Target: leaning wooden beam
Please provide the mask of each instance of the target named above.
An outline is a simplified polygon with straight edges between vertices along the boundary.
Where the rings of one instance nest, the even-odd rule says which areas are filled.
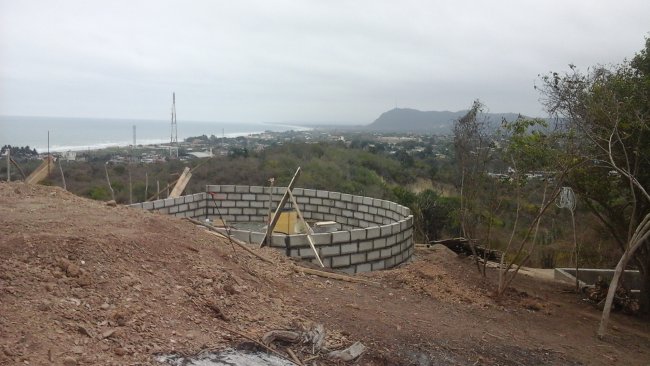
[[[279,203],[274,213],[270,223],[267,227],[267,231],[265,237],[260,243],[260,247],[267,245],[267,241],[272,235],[274,229],[280,217],[280,213],[286,203],[289,199],[289,195],[287,192],[292,190],[301,171],[301,167],[298,167],[284,194]],[[272,195],[272,191],[268,193]]]
[[[185,167],[184,171],[183,172],[177,181],[172,191],[169,196],[169,198],[176,198],[180,197],[185,188],[189,181],[192,175],[192,174],[189,167]]]
[[[274,262],[264,257],[259,254],[254,252],[253,250],[249,248],[242,242],[241,241],[231,237],[230,240],[235,244],[249,253],[260,259],[265,262],[270,264],[274,264]],[[205,232],[222,238],[224,239],[228,239],[228,238],[221,234],[210,230],[206,230]]]
[[[26,176],[23,170],[22,169],[14,159],[10,157],[10,160],[13,165],[18,169],[23,178],[23,180],[26,180]]]
[[[300,210],[297,202],[291,191],[292,190],[287,190],[288,193],[296,211],[298,216],[302,223],[306,227],[307,231],[307,238],[310,245],[321,267],[325,267],[313,242],[313,240],[310,235],[313,234],[313,230],[311,228],[305,220]]]
[[[25,179],[25,183],[30,184],[37,184],[47,177],[53,169],[53,160],[51,155],[48,155],[41,165],[34,171]]]
[[[327,278],[329,278],[349,282],[362,283],[376,286],[380,286],[380,283],[372,281],[357,277],[353,277],[336,273],[326,272],[304,267],[301,267],[296,265],[292,265],[292,269],[296,272],[309,274]]]

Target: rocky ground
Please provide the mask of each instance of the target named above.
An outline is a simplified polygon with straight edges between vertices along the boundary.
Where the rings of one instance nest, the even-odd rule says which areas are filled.
[[[494,299],[492,273],[481,279],[470,260],[441,249],[417,251],[413,261],[397,269],[358,275],[378,285],[339,281],[292,271],[293,261],[272,249],[252,249],[272,262],[266,262],[188,222],[179,219],[80,198],[58,188],[0,182],[0,364],[128,365],[155,364],[154,355],[171,353],[188,354],[252,344],[270,330],[299,328],[314,323],[323,324],[327,332],[325,348],[339,350],[359,340],[369,348],[353,365],[413,365],[648,364],[650,360],[650,324],[636,318],[614,314],[610,334],[604,342],[594,337],[600,312],[568,286],[521,275],[505,298]],[[312,354],[311,346],[290,346],[303,364],[333,364],[322,354]],[[276,351],[288,357],[284,346]]]

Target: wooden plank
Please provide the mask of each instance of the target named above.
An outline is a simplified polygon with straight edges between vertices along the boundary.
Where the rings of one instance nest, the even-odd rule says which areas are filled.
[[[189,181],[192,175],[192,174],[189,167],[185,167],[184,171],[183,172],[177,181],[172,191],[169,196],[169,198],[176,198],[180,197],[185,188]]]
[[[52,156],[48,155],[41,165],[34,171],[25,179],[25,183],[30,184],[37,184],[49,176],[54,167],[53,160]]]
[[[261,243],[260,242],[260,247],[267,245],[267,240],[270,240],[274,229],[280,216],[280,212],[289,199],[289,194],[286,192],[292,190],[301,171],[301,167],[298,167],[284,194],[279,203],[274,213],[270,223],[267,227],[267,231],[265,236]],[[269,193],[272,194],[272,192]]]

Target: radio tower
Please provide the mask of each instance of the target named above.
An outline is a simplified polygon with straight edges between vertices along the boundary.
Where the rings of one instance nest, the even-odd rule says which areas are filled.
[[[171,113],[171,126],[170,149],[170,158],[178,158],[178,149],[177,126],[176,114],[175,101],[175,91],[173,94],[173,101]]]

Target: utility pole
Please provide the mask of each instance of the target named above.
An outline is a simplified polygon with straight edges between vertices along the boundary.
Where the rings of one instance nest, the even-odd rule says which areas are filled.
[[[176,113],[175,102],[175,92],[173,92],[173,101],[171,113],[171,123],[170,144],[170,148],[169,150],[171,159],[173,157],[178,158],[178,148],[177,125]],[[172,155],[172,153],[175,149],[175,156]]]

